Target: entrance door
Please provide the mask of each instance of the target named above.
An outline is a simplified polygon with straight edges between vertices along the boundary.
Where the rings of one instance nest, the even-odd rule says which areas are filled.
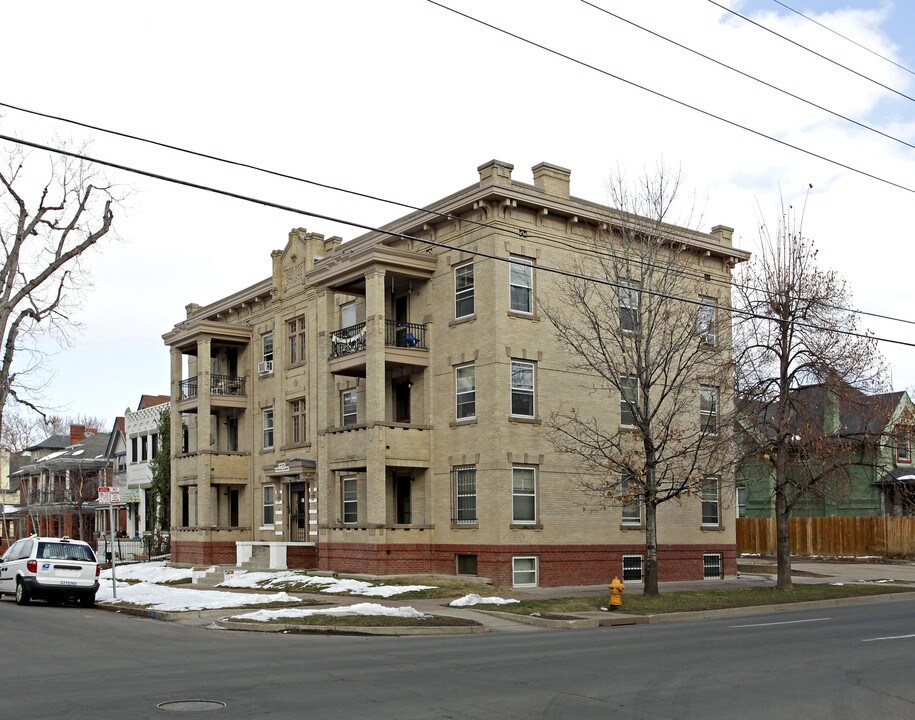
[[[402,295],[395,298],[394,303],[394,317],[396,328],[396,346],[401,347],[407,347],[408,345],[406,338],[408,330],[407,326],[408,320],[408,295]]]
[[[411,493],[412,477],[397,476],[394,480],[395,502],[395,524],[406,525],[411,523]]]
[[[308,509],[307,486],[296,486],[292,488],[290,495],[290,513],[291,517],[290,524],[291,541],[296,542],[304,542],[308,540]]]
[[[229,508],[229,527],[239,527],[239,490],[236,488],[230,488],[228,492]]]

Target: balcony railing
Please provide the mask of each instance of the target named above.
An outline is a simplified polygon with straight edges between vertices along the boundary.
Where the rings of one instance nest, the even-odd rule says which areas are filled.
[[[242,396],[246,394],[245,385],[246,377],[214,374],[209,377],[211,385],[210,389],[211,395],[234,396]],[[179,390],[179,400],[188,400],[198,396],[198,377],[181,380]]]
[[[426,340],[426,325],[417,323],[400,323],[395,321],[385,320],[385,345],[391,347],[427,349]]]
[[[331,335],[331,357],[338,357],[357,352],[362,351],[366,349],[366,335],[365,322],[334,331]]]

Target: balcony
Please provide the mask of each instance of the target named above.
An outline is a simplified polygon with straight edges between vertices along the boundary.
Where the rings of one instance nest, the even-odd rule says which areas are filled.
[[[331,469],[338,470],[362,468],[367,466],[366,449],[370,443],[383,443],[385,447],[385,462],[391,466],[406,467],[428,467],[430,462],[432,433],[426,428],[415,426],[410,427],[392,423],[375,423],[370,427],[359,425],[340,428],[332,428],[327,431],[328,443],[328,457]]]
[[[210,386],[211,404],[215,406],[236,407],[244,408],[246,404],[246,377],[218,374],[210,374]],[[180,381],[179,389],[179,409],[186,410],[197,404],[188,401],[197,400],[199,389],[197,376]]]
[[[385,363],[390,366],[401,365],[428,366],[427,328],[425,324],[415,323],[407,323],[385,320]],[[331,334],[330,372],[365,377],[366,323],[359,323],[336,331]]]

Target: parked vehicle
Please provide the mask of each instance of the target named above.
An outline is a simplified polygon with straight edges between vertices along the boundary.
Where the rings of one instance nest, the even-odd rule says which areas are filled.
[[[77,600],[82,607],[93,607],[99,584],[100,567],[91,546],[84,542],[67,537],[55,538],[33,536],[16,541],[0,559],[0,596],[5,594],[14,595],[18,605],[28,605],[32,599],[45,599],[49,604],[56,605],[65,600]]]

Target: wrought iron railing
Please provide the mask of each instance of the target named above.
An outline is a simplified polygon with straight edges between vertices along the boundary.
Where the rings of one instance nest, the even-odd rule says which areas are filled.
[[[179,388],[179,400],[185,400],[195,398],[198,393],[198,389],[197,376],[183,380],[181,380]]]
[[[216,374],[211,375],[211,394],[216,395],[245,396],[245,377]]]
[[[426,340],[426,325],[417,323],[405,323],[389,320],[385,320],[385,345],[391,347],[427,349]]]
[[[366,333],[365,324],[364,322],[334,331],[331,335],[331,357],[338,357],[365,350],[366,346]]]
[[[237,396],[242,396],[246,394],[245,377],[217,374],[212,374],[210,378],[210,395]],[[198,376],[180,381],[179,400],[187,400],[198,396]]]

